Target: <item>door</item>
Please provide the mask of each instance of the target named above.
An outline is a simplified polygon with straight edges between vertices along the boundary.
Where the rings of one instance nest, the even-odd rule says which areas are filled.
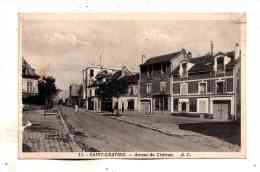
[[[141,111],[146,113],[150,113],[151,111],[151,105],[150,101],[143,101],[141,104]]]
[[[181,107],[182,112],[186,112],[186,102],[182,102]]]
[[[207,113],[207,107],[208,109],[207,105],[207,101],[203,100],[199,100],[199,112],[202,113]]]
[[[230,101],[224,101],[226,102],[222,101],[224,102],[215,102],[213,105],[214,120],[215,119],[224,120],[228,120],[228,118],[230,111]]]

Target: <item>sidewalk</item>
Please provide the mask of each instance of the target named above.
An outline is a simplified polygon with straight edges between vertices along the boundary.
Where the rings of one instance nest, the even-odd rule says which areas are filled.
[[[130,114],[124,113],[123,115],[119,116],[112,115],[111,113],[107,112],[102,113],[100,112],[96,112],[96,114],[115,119],[116,120],[138,126],[143,128],[147,128],[161,133],[164,134],[189,140],[192,143],[200,143],[206,145],[204,146],[209,146],[213,147],[222,151],[239,151],[240,147],[237,145],[235,145],[220,139],[212,136],[208,136],[203,134],[187,130],[183,130],[179,128],[179,124],[192,123],[215,122],[217,122],[216,121],[208,119],[202,119],[187,117],[179,117],[173,116],[169,114],[153,114],[147,115],[140,113],[135,113],[137,114],[132,113]],[[85,111],[82,108],[81,111]]]
[[[24,129],[23,136],[23,152],[71,152],[78,151],[80,150],[78,146],[74,143],[73,142],[69,136],[69,133],[67,133],[64,125],[62,122],[61,118],[58,113],[53,113],[53,112],[48,115],[44,115],[44,110],[32,110],[24,112],[23,113],[23,127],[27,121],[29,121],[33,124],[31,126]]]

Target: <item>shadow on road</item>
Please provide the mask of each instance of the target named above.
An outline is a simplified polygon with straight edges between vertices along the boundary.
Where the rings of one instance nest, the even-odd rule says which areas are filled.
[[[117,117],[121,117],[123,115],[121,114],[115,114],[109,113],[105,113],[101,115],[104,116],[108,116]]]
[[[241,134],[240,123],[235,121],[231,121],[226,122],[209,122],[197,123],[193,123],[179,124],[179,127],[180,129],[189,130],[200,133],[210,136],[213,136],[226,141],[233,144],[239,145],[241,144],[241,140],[240,138]]]

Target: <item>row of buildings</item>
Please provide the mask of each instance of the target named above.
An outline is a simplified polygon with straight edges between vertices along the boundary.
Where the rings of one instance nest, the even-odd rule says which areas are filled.
[[[30,96],[34,96],[38,94],[38,80],[40,77],[36,72],[34,68],[32,68],[30,64],[23,58],[22,59],[22,98],[25,99]]]
[[[108,110],[114,107],[116,102],[118,107],[122,111],[130,111],[148,113],[169,113],[193,115],[201,115],[207,118],[222,120],[236,119],[240,118],[240,71],[241,51],[237,43],[233,51],[227,52],[219,52],[213,55],[213,51],[203,56],[197,57],[192,57],[192,54],[184,49],[173,53],[150,58],[140,65],[140,69],[139,73],[134,73],[125,68],[119,69],[107,68],[100,66],[89,66],[83,69],[82,100],[85,108],[89,110],[99,111]],[[119,96],[119,100],[114,98],[103,101],[96,94],[97,85],[95,84],[100,74],[125,75],[128,79],[128,92]]]

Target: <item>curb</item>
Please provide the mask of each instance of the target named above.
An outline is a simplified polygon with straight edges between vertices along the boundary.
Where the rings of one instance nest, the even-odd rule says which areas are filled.
[[[157,128],[149,127],[145,125],[137,123],[132,122],[125,120],[120,119],[113,117],[109,117],[109,118],[118,120],[118,121],[126,123],[137,126],[142,128],[149,129],[150,129],[157,132],[170,136],[182,138],[183,136],[184,135],[173,134]]]
[[[175,134],[167,132],[161,129],[155,128],[145,125],[138,123],[133,122],[121,119],[115,117],[107,116],[103,116],[111,119],[119,120],[118,121],[130,124],[136,126],[143,128],[152,130],[166,135],[176,137],[182,138],[184,136],[186,135],[179,134]],[[100,115],[102,115],[102,113],[92,112],[93,113]]]
[[[63,117],[61,110],[59,108],[58,113],[58,115],[60,118],[63,125],[65,129],[65,133],[67,133],[72,143],[73,147],[72,146],[73,152],[79,152],[77,151],[81,150],[79,146],[77,144],[74,139],[74,137],[71,133]]]

